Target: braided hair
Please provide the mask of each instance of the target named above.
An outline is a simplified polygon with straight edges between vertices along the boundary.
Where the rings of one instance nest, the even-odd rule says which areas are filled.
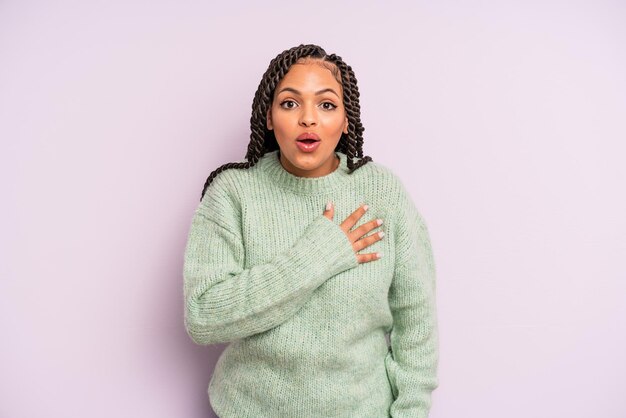
[[[266,125],[267,111],[272,106],[274,90],[293,64],[307,60],[319,61],[327,67],[341,85],[343,90],[343,99],[348,121],[348,134],[342,133],[335,150],[347,154],[347,166],[350,174],[373,159],[369,156],[363,156],[362,146],[364,128],[360,120],[360,114],[359,93],[357,85],[357,80],[351,67],[344,62],[341,57],[334,54],[328,55],[322,47],[312,44],[302,44],[284,51],[271,60],[268,68],[263,75],[252,103],[251,128],[250,140],[245,158],[248,162],[227,163],[219,167],[210,174],[206,181],[201,194],[201,200],[212,181],[219,173],[227,169],[247,169],[254,166],[265,153],[279,149],[273,130],[268,130]],[[356,162],[352,161],[355,157],[360,159]]]

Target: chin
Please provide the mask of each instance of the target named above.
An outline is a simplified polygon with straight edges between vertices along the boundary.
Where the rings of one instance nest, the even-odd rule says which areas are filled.
[[[300,162],[304,165],[308,167],[312,165],[319,166],[329,158],[332,154],[322,152],[318,150],[318,151],[311,153],[305,153],[299,150],[295,150],[295,156],[296,162]]]
[[[294,160],[290,160],[293,165],[298,168],[306,170],[309,170],[317,168],[322,164],[323,158],[318,156],[308,155],[296,155]]]
[[[287,159],[292,166],[301,171],[308,172],[316,170],[324,164],[330,156],[331,157],[335,151],[325,152],[319,149],[311,153],[307,153],[303,152],[298,149],[294,149],[288,154],[281,152],[286,160]]]

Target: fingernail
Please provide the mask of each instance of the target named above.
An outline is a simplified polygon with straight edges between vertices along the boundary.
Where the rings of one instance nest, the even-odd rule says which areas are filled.
[[[381,258],[383,255],[384,254],[378,252],[376,253],[377,257],[377,258]]]
[[[327,211],[330,210],[332,205],[330,201],[329,201],[326,206],[326,209]]]
[[[366,203],[363,207],[365,211],[367,211],[369,207]]]
[[[382,219],[378,219],[377,222],[378,225],[380,225],[384,222],[383,221]]]
[[[382,237],[380,238],[384,237],[385,233],[382,231],[379,232],[379,237]]]

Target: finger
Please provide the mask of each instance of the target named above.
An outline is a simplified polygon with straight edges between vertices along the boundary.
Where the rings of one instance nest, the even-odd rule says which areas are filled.
[[[365,248],[382,239],[384,235],[384,231],[379,231],[379,232],[372,234],[360,239],[353,243],[353,247],[357,252]]]
[[[329,201],[327,204],[323,214],[324,214],[328,219],[333,220],[334,216],[334,205],[333,203]]]
[[[363,204],[342,222],[341,226],[347,233],[352,228],[368,209],[368,205]]]
[[[382,219],[375,219],[362,225],[350,232],[350,234],[353,239],[357,239],[363,236],[367,233],[383,224]]]
[[[381,253],[369,253],[365,254],[357,254],[357,258],[359,262],[360,263],[364,263],[374,261],[379,259],[383,256],[382,255]]]

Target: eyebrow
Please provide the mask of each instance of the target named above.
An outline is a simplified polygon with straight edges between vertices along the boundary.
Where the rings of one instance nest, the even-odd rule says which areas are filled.
[[[277,95],[285,91],[289,91],[301,96],[301,92],[293,88],[289,87],[285,87],[278,92]],[[331,88],[326,88],[316,92],[315,95],[320,95],[326,92],[330,92],[334,94],[339,98],[339,95]]]

